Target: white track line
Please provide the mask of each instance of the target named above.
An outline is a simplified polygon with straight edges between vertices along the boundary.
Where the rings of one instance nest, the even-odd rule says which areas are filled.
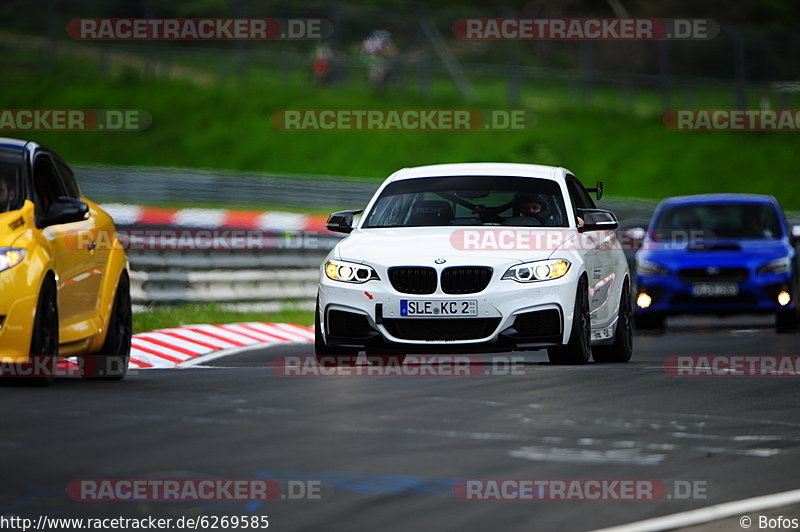
[[[131,360],[131,367],[148,364],[154,368],[169,368],[179,366],[195,366],[211,360],[254,349],[270,346],[313,342],[313,334],[306,327],[289,324],[279,324],[251,322],[216,325],[197,324],[140,333],[133,336],[131,355],[135,360]]]
[[[250,323],[248,324],[268,334],[278,335],[280,337],[287,338],[289,342],[306,342],[307,338],[296,331],[288,330],[279,326],[279,324],[255,323]]]
[[[266,347],[271,344],[255,344],[242,347],[237,347],[213,352],[186,360],[176,365],[177,368],[195,366],[224,357],[256,350]]]
[[[171,329],[167,329],[170,333],[176,334],[190,341],[196,341],[205,343],[216,347],[216,349],[223,349],[236,347],[234,344],[215,338],[195,332],[185,328],[173,328]]]
[[[735,516],[742,516],[746,513],[780,507],[800,502],[800,489],[789,491],[720,504],[698,509],[607,528],[597,530],[593,532],[655,532],[697,525]]]
[[[249,336],[257,339],[265,343],[269,344],[279,342],[284,342],[280,339],[262,332],[259,332],[255,330],[251,330],[239,324],[230,324],[226,326],[227,330]]]
[[[193,358],[193,356],[150,342],[148,338],[138,334],[137,337],[132,338],[132,347],[135,348],[142,347],[165,354],[182,361],[188,359]]]
[[[141,334],[140,333],[139,338],[149,338],[156,339],[171,345],[191,351],[199,355],[207,353],[214,350],[214,349],[197,344],[188,340],[181,339],[165,334],[161,331],[155,331],[147,333]]]
[[[142,362],[150,364],[153,369],[158,369],[174,367],[176,363],[149,353],[137,350],[135,346],[132,346],[131,355]],[[140,368],[143,369],[152,369],[150,368]]]
[[[301,337],[306,339],[313,340],[315,336],[314,333],[307,328],[299,326],[292,324],[282,323],[278,323],[274,325],[283,330],[288,331],[295,335],[299,335]]]
[[[194,327],[200,330],[206,331],[219,337],[230,339],[244,345],[258,344],[258,341],[251,338],[243,336],[221,326],[213,325],[195,325]]]

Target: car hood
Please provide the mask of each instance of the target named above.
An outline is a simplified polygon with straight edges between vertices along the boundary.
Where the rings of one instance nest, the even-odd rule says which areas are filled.
[[[671,269],[698,266],[724,266],[757,268],[771,261],[792,255],[792,247],[784,240],[747,239],[737,240],[720,240],[699,245],[691,245],[685,242],[676,243],[658,242],[648,238],[643,247],[637,254],[637,259],[651,261]]]
[[[338,245],[335,254],[337,258],[359,262],[388,265],[419,264],[434,264],[435,259],[444,259],[447,265],[483,264],[487,265],[522,262],[549,258],[554,250],[576,234],[574,230],[563,228],[538,228],[492,226],[488,227],[438,227],[357,229]]]

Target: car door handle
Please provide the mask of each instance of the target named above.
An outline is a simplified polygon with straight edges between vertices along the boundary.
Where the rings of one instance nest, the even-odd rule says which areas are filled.
[[[88,244],[87,248],[89,251],[93,251],[95,250],[97,246],[96,242],[92,242]]]

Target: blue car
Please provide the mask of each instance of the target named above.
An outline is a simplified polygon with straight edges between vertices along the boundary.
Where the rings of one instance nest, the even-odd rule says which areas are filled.
[[[635,323],[638,329],[664,328],[666,316],[680,314],[774,313],[776,317],[776,329],[780,332],[796,331],[800,322],[800,298],[798,266],[798,239],[794,236],[775,197],[749,194],[709,194],[669,198],[662,202],[655,211],[641,249],[636,254],[636,280]]]

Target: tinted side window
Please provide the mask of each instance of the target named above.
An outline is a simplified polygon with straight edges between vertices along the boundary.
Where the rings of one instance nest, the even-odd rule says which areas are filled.
[[[573,180],[567,180],[567,186],[571,201],[574,209],[584,208],[588,207],[585,202],[583,198],[578,191],[578,188]]]
[[[59,173],[64,187],[68,196],[75,198],[81,198],[80,190],[74,176],[74,174],[69,166],[60,159],[54,159],[54,161]]]
[[[573,178],[569,180],[574,183],[576,191],[579,196],[584,204],[585,208],[596,208],[596,206],[590,195],[588,193],[578,179],[573,176]]]
[[[38,155],[35,160],[33,175],[33,183],[35,203],[38,211],[43,214],[48,212],[55,199],[66,194],[52,164],[49,157],[45,155]]]

